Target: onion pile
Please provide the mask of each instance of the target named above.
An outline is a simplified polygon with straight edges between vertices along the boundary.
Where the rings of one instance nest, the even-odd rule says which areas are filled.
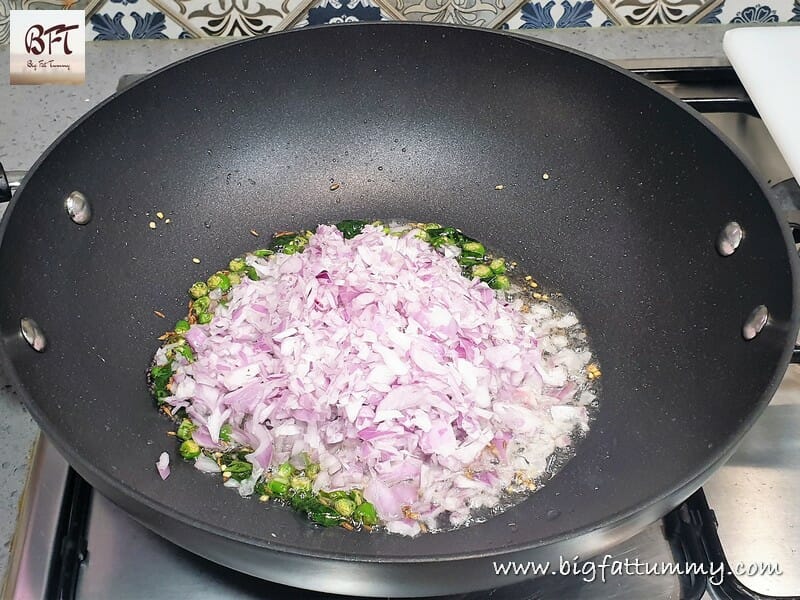
[[[456,260],[417,237],[415,229],[390,236],[383,228],[368,226],[349,240],[334,226],[320,225],[301,253],[246,257],[247,266],[255,269],[259,280],[242,279],[215,310],[210,324],[193,324],[184,336],[193,351],[194,361],[179,353],[173,360],[169,395],[162,400],[174,411],[183,410],[193,423],[192,439],[206,451],[225,451],[231,444],[252,449],[245,457],[254,466],[249,478],[225,482],[246,496],[280,464],[305,454],[321,466],[313,482],[313,491],[362,490],[388,531],[407,535],[465,524],[478,508],[495,509],[510,491],[533,490],[557,448],[569,448],[575,435],[589,430],[587,407],[596,397],[586,386],[590,351],[571,347],[581,326],[573,313],[562,313],[552,305],[493,290],[485,282],[464,277]],[[204,472],[221,470],[207,454],[200,454],[195,465]],[[164,347],[156,354],[155,365],[167,363]]]

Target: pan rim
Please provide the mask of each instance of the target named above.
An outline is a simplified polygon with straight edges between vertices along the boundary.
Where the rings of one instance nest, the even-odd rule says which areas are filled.
[[[58,433],[58,427],[44,416],[21,383],[5,341],[0,346],[0,362],[9,366],[4,369],[40,428],[72,465],[80,465],[79,473],[89,473],[94,480],[168,519],[180,521],[183,525],[247,545],[295,555],[331,560],[364,563],[393,563],[398,564],[442,562],[489,558],[545,548],[569,540],[586,538],[597,532],[621,529],[632,520],[654,511],[662,513],[663,507],[674,508],[694,492],[719,465],[734,452],[740,441],[764,411],[787,369],[793,346],[792,342],[800,328],[800,313],[798,309],[800,265],[786,224],[782,222],[769,189],[755,170],[751,161],[710,123],[706,118],[645,79],[610,62],[553,42],[536,39],[522,34],[455,25],[402,22],[347,23],[345,27],[373,30],[382,27],[400,27],[435,30],[466,31],[503,37],[528,46],[550,49],[579,57],[633,79],[678,106],[716,136],[739,161],[757,184],[781,227],[790,264],[792,280],[792,308],[787,341],[781,355],[771,374],[770,383],[753,403],[759,406],[740,425],[730,444],[719,448],[710,462],[689,473],[685,479],[660,496],[618,512],[603,521],[531,543],[524,542],[486,551],[445,555],[387,556],[358,555],[302,549],[261,538],[241,535],[210,523],[201,522],[121,482],[76,454]],[[23,197],[27,182],[53,150],[78,127],[111,102],[140,84],[198,57],[240,44],[257,43],[256,38],[246,38],[221,45],[178,60],[143,77],[132,86],[105,99],[66,129],[38,158],[7,207],[0,226],[0,246],[17,202]],[[343,25],[323,25],[272,33],[259,37],[266,38],[290,34],[300,35],[322,28],[339,27]]]

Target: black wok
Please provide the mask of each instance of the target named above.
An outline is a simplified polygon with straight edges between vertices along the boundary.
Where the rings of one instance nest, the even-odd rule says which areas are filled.
[[[32,168],[3,219],[0,251],[2,359],[39,424],[82,477],[148,527],[200,555],[263,578],[330,592],[370,595],[419,595],[482,589],[506,583],[494,576],[493,560],[542,560],[598,553],[657,519],[692,493],[731,452],[768,402],[785,369],[798,328],[796,264],[787,230],[743,159],[691,111],[615,67],[557,47],[491,32],[429,25],[372,24],[296,31],[233,44],[176,64],[110,99],[66,132]],[[275,231],[358,217],[401,217],[452,224],[518,260],[525,270],[566,295],[583,315],[604,372],[601,408],[590,434],[561,473],[531,499],[479,526],[415,538],[317,529],[286,508],[245,500],[177,460],[166,483],[157,476],[154,464],[161,450],[175,451],[166,420],[153,406],[143,375],[165,326],[185,314],[185,291],[192,282],[257,244],[248,230]],[[64,209],[65,197],[77,189],[89,200],[94,215],[88,225],[73,224]],[[732,256],[722,257],[715,248],[719,233],[730,220],[741,224],[746,237]],[[33,352],[19,332],[22,317],[34,318],[46,335],[47,351]],[[746,317],[760,304],[770,310],[767,326],[750,342],[741,334]],[[172,218],[152,231],[148,223],[159,209]]]

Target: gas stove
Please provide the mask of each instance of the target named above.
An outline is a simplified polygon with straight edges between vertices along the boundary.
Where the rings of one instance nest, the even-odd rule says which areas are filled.
[[[694,495],[666,517],[604,555],[590,560],[563,557],[563,563],[549,565],[547,574],[532,580],[510,574],[499,574],[494,590],[455,596],[461,599],[633,599],[637,600],[678,599],[800,598],[800,452],[800,367],[790,366],[777,394],[732,458]],[[67,463],[43,435],[36,445],[24,496],[3,598],[15,600],[61,599],[190,598],[242,598],[319,600],[333,596],[268,583],[230,570],[183,550],[146,529],[90,487]],[[800,190],[731,68],[722,64],[630,61],[623,64],[702,112],[739,147],[774,190],[777,199],[789,222],[800,225]],[[129,85],[137,76],[124,76],[119,87]],[[670,571],[669,565],[677,565],[681,572]]]

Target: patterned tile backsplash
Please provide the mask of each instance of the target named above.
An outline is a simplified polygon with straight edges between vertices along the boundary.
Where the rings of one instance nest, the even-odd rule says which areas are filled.
[[[704,24],[800,22],[800,0],[0,0],[0,45],[7,43],[9,11],[13,9],[84,9],[87,17],[86,35],[88,40],[173,39],[219,36],[251,36],[267,32],[319,24],[379,20],[402,20],[452,23],[500,29],[547,29],[552,28]]]

